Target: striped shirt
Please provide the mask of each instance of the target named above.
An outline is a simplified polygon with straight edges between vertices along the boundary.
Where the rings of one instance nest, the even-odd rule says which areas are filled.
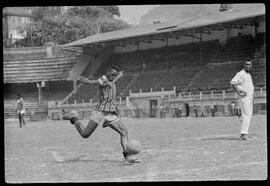
[[[102,77],[98,79],[99,83],[98,88],[98,95],[97,93],[98,99],[98,103],[95,110],[99,111],[108,112],[113,112],[117,113],[118,108],[116,106],[114,100],[116,97],[116,87],[114,82],[110,82],[104,74]]]
[[[22,111],[20,110],[24,110],[24,103],[22,102],[24,102],[22,98],[18,99],[17,100],[17,110]]]

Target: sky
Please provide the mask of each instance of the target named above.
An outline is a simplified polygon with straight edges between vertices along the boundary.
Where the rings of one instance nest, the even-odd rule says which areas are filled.
[[[147,13],[153,8],[160,5],[119,5],[118,8],[119,6],[120,16],[121,14],[120,19],[121,19],[130,24],[135,24],[133,25],[139,24],[141,17]]]

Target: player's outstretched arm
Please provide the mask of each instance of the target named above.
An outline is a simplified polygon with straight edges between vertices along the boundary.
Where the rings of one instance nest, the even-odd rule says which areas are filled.
[[[85,85],[98,84],[99,83],[98,80],[90,80],[87,78],[83,76],[80,76],[78,80],[81,84]]]
[[[120,71],[113,81],[114,82],[118,81],[119,79],[123,77],[124,73],[123,71]]]

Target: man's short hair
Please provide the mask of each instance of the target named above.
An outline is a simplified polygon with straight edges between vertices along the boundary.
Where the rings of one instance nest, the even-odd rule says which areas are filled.
[[[119,68],[115,65],[113,65],[105,71],[107,72],[105,73],[113,72],[111,71],[116,71],[118,74],[120,72]]]
[[[23,97],[19,94],[17,94],[18,97]]]
[[[252,59],[248,58],[244,61],[246,62],[247,61],[252,61],[250,60]]]
[[[111,70],[114,70],[118,72],[120,71],[118,66],[114,65],[112,65],[111,68]]]

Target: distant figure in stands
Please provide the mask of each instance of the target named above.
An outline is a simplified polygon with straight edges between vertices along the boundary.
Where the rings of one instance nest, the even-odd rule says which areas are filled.
[[[231,109],[230,107],[231,111],[231,116],[235,116],[235,103],[233,102],[231,102]]]
[[[187,102],[186,104],[186,117],[189,117],[189,112],[190,112],[189,108],[189,104]]]
[[[237,100],[235,107],[235,113],[240,119],[241,117],[241,110],[239,104],[239,100]]]
[[[239,105],[241,110],[241,128],[240,132],[241,134],[240,139],[243,140],[250,140],[254,138],[248,135],[248,131],[250,124],[253,112],[253,98],[254,88],[252,78],[250,72],[252,65],[251,59],[247,59],[244,64],[244,66],[242,70],[236,74],[230,82],[230,83],[237,94],[238,96]]]
[[[176,109],[175,105],[171,105],[171,113],[173,118],[177,117],[176,116]]]
[[[214,117],[215,115],[215,108],[213,104],[211,104],[211,109],[210,107],[211,112],[211,116]]]
[[[144,60],[142,65],[143,69],[143,72],[147,71],[146,70],[146,65]]]
[[[181,104],[178,105],[179,117],[182,117],[182,108]]]
[[[193,108],[195,115],[195,117],[198,117],[198,107],[194,102]]]
[[[116,93],[116,89],[115,82],[120,79],[123,75],[123,71],[119,71],[116,66],[112,66],[107,72],[107,73],[100,78],[96,80],[90,80],[82,76],[79,78],[79,82],[83,85],[91,85],[93,84],[98,86],[98,103],[96,106],[95,111],[91,112],[90,120],[86,126],[81,123],[78,118],[78,113],[75,111],[67,114],[63,114],[63,120],[70,120],[71,124],[74,124],[76,128],[80,135],[84,138],[88,138],[100,123],[104,128],[108,126],[118,133],[120,134],[120,143],[123,150],[123,155],[125,159],[128,163],[138,163],[141,161],[140,159],[131,157],[132,155],[128,153],[127,149],[128,137],[128,131],[126,127],[118,117],[118,109],[115,104]]]
[[[26,125],[25,119],[24,118],[25,112],[24,101],[21,95],[19,93],[17,96],[17,114],[19,118],[19,126],[20,128]]]
[[[159,107],[160,111],[160,118],[165,118],[165,110],[163,105],[160,105],[160,109]]]

